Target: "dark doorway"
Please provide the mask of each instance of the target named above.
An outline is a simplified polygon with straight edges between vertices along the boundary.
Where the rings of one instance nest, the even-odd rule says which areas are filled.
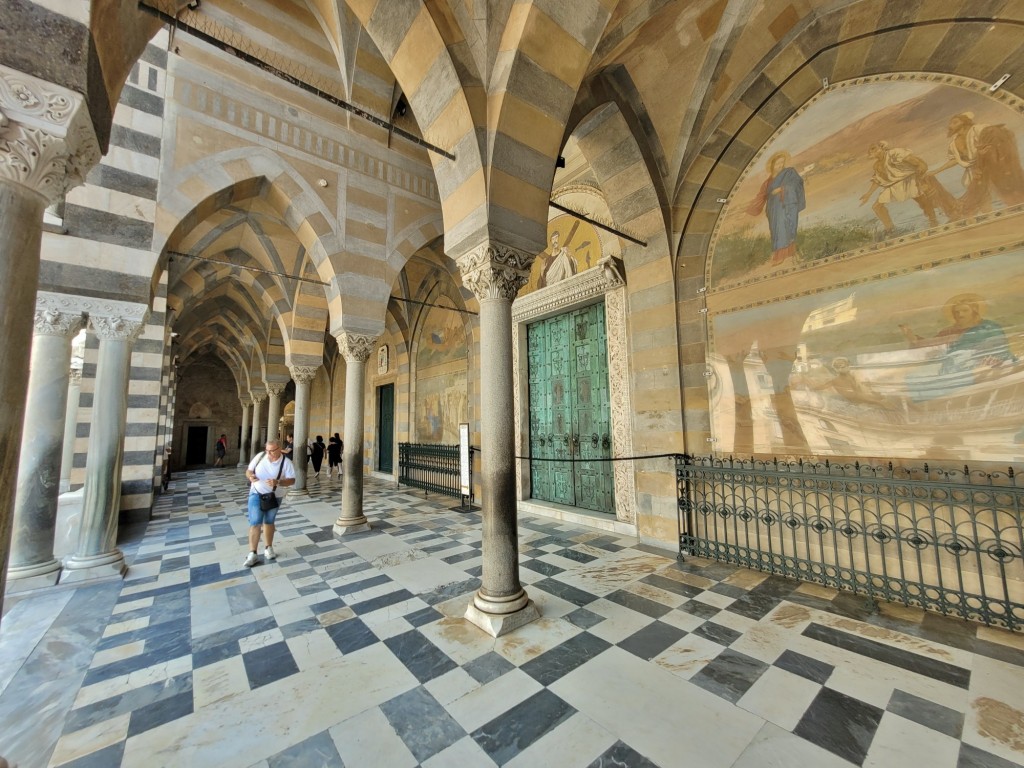
[[[378,387],[378,417],[377,421],[378,433],[378,471],[390,474],[393,470],[394,430],[394,384],[389,384]]]
[[[186,442],[186,465],[206,464],[208,448],[207,444],[209,437],[209,427],[205,426],[188,426]]]

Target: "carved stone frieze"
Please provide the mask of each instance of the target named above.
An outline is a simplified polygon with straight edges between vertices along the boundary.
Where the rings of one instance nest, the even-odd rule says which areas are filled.
[[[604,258],[593,268],[577,274],[550,286],[533,292],[517,299],[512,306],[513,322],[519,322],[530,319],[539,319],[566,311],[591,299],[602,296],[622,287],[625,283],[618,260],[611,258]]]
[[[286,387],[286,383],[270,382],[265,382],[265,386],[266,390],[270,396],[275,396],[279,397],[284,391]]]
[[[63,313],[76,314],[86,313],[90,315],[117,317],[136,322],[144,322],[148,316],[149,308],[144,304],[108,299],[101,299],[44,291],[38,291],[36,297],[36,310],[48,309]]]
[[[41,195],[49,202],[58,199],[71,187],[83,182],[86,174],[100,159],[100,151],[83,97],[74,91],[38,79],[0,65],[0,178],[19,184]]]
[[[34,327],[34,335],[54,336],[68,338],[76,334],[84,326],[84,320],[81,313],[71,313],[61,312],[49,307],[45,308],[37,308],[35,312]]]
[[[379,335],[368,335],[345,332],[341,332],[336,337],[339,349],[346,362],[357,363],[364,363],[374,351]]]
[[[291,366],[290,369],[293,380],[297,383],[311,383],[315,378],[320,366]]]
[[[144,327],[144,321],[118,316],[90,315],[89,320],[89,329],[101,339],[125,341],[131,342],[138,338]]]
[[[484,243],[462,255],[457,260],[464,284],[480,300],[491,298],[515,299],[519,291],[529,279],[529,272],[535,256],[512,247],[490,243]]]

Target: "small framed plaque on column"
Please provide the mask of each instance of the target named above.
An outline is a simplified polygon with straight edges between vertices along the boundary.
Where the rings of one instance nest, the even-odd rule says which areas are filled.
[[[377,357],[377,371],[378,375],[384,375],[388,373],[389,365],[389,352],[387,344],[379,347]]]

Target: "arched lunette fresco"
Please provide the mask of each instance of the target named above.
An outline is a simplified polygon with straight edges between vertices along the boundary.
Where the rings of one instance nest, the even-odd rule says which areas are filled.
[[[807,104],[766,143],[733,190],[715,228],[707,274],[712,425],[717,449],[726,452],[1012,461],[1024,454],[1024,313],[1017,296],[1024,281],[1024,177],[1019,156],[1024,145],[1024,107],[1012,95],[990,95],[985,85],[953,77],[895,75],[838,83]]]

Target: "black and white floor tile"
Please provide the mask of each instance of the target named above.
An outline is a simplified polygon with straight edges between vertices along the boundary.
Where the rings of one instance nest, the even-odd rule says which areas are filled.
[[[540,517],[520,517],[520,575],[543,618],[496,641],[460,618],[482,574],[480,516],[450,511],[448,503],[367,480],[365,510],[373,530],[339,540],[330,532],[340,508],[340,482],[312,479],[309,496],[291,495],[278,517],[277,560],[245,569],[245,487],[234,469],[179,474],[148,525],[123,543],[131,567],[125,581],[7,598],[0,636],[0,754],[21,768],[108,766],[428,768],[447,766],[574,767],[840,768],[927,765],[931,768],[999,768],[1024,764],[1024,637],[898,606],[876,606],[832,590],[639,546],[635,540]]]

